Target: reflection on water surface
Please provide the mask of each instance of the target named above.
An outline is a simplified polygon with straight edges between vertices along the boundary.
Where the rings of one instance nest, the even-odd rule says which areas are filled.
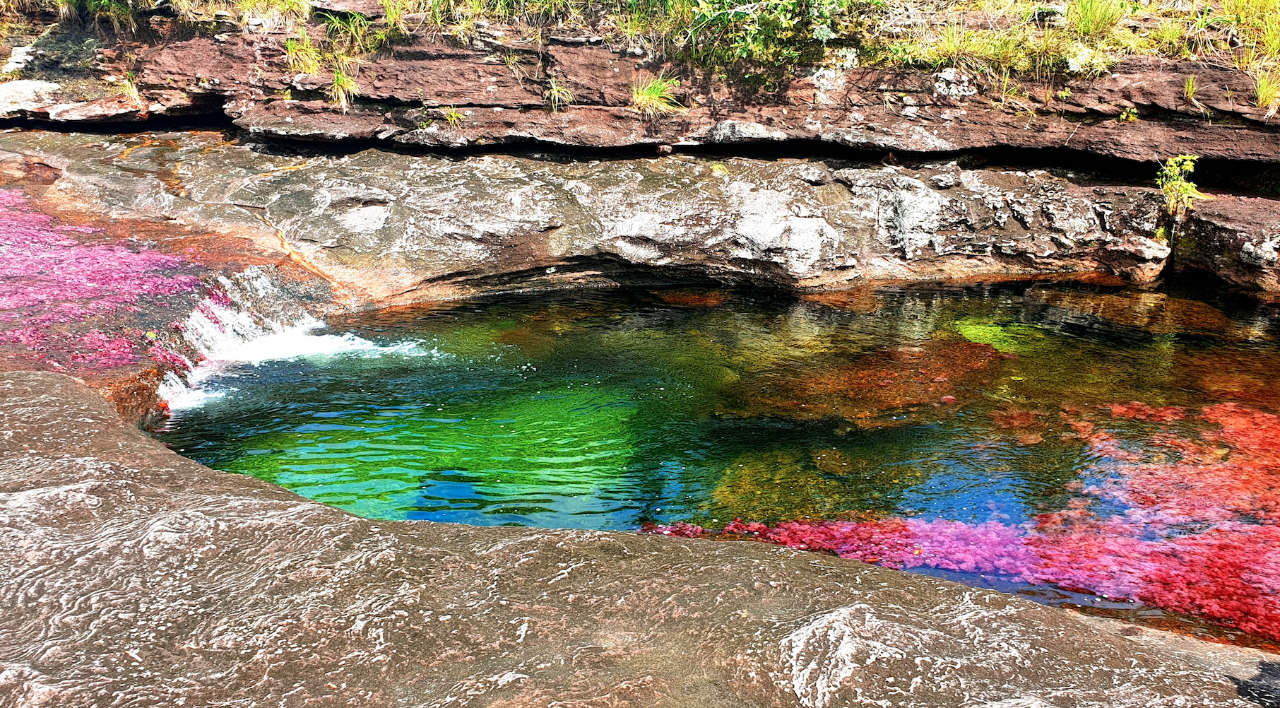
[[[1170,572],[1178,557],[1203,563],[1239,563],[1280,526],[1280,440],[1264,439],[1280,407],[1280,355],[1267,314],[1163,294],[1063,285],[890,289],[795,301],[742,291],[684,290],[604,292],[467,302],[451,308],[367,315],[336,326],[380,346],[225,368],[205,386],[226,395],[178,413],[160,437],[185,454],[219,469],[254,475],[366,517],[609,529],[656,524],[669,533],[696,533],[729,525],[736,534],[997,586],[1032,587],[1059,600],[1106,604],[1049,588],[1133,597],[1280,639],[1279,569],[1235,568],[1236,586],[1217,585],[1214,592],[1258,592],[1215,614],[1173,590],[1206,578]]]

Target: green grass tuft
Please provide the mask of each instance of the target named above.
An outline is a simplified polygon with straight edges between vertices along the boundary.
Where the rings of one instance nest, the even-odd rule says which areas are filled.
[[[651,120],[655,120],[663,116],[679,113],[685,109],[677,100],[674,91],[680,84],[679,79],[659,74],[634,85],[632,92],[632,106],[643,116]]]
[[[1098,39],[1107,36],[1127,14],[1126,6],[1118,0],[1074,0],[1068,8],[1068,21],[1080,37]]]
[[[548,87],[544,95],[547,104],[553,112],[558,112],[574,102],[574,97],[572,91],[567,87],[560,84],[555,78],[549,80]]]
[[[335,61],[333,69],[332,81],[328,90],[332,102],[346,112],[350,105],[352,99],[360,94],[360,90],[355,78],[355,69],[350,65],[354,62],[339,60]]]
[[[312,43],[310,37],[304,30],[300,37],[286,39],[285,45],[286,61],[290,71],[296,74],[304,74],[311,75],[319,73],[321,66],[320,53]]]

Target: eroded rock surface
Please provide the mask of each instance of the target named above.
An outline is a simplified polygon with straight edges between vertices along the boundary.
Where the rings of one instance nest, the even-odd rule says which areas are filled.
[[[1280,291],[1280,224],[1276,220],[1277,204],[1274,200],[1224,195],[1219,199],[1199,203],[1179,235],[1177,268],[1196,269],[1213,273],[1232,283],[1271,292]]]
[[[325,277],[374,302],[403,302],[461,296],[515,287],[550,287],[605,278],[621,267],[655,267],[725,280],[753,280],[804,288],[844,288],[864,280],[934,278],[1103,271],[1146,283],[1160,274],[1170,249],[1153,239],[1161,201],[1154,188],[1092,186],[1043,172],[994,169],[967,170],[946,162],[914,168],[814,160],[704,159],[682,156],[648,159],[585,161],[494,155],[458,159],[367,150],[349,156],[273,154],[258,148],[175,134],[143,141],[104,142],[92,137],[28,133],[5,135],[0,148],[42,159],[63,169],[49,195],[68,204],[89,203],[112,215],[202,224],[209,229],[242,233],[263,244],[283,244]]]
[[[1187,639],[1164,641],[1148,630],[1128,639],[1110,626],[1000,594],[828,557],[764,546],[607,533],[364,521],[247,477],[218,473],[177,456],[130,427],[95,393],[60,374],[0,374],[0,703],[25,706],[160,705],[391,705],[838,706],[864,704],[931,706],[1249,706],[1222,670],[1251,681],[1268,657],[1243,650],[1188,650]]]

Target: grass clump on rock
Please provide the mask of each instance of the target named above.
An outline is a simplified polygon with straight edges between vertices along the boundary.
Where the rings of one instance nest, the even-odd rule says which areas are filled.
[[[303,32],[300,37],[285,39],[286,61],[290,71],[296,74],[316,74],[320,72],[321,66],[321,57],[319,52],[312,43],[309,35]]]
[[[1069,23],[1080,36],[1091,38],[1105,38],[1127,14],[1126,7],[1116,0],[1075,0],[1069,7],[1067,15]]]
[[[328,90],[332,102],[346,112],[353,98],[359,95],[360,91],[354,76],[354,70],[347,61],[334,64],[331,84]]]
[[[572,91],[566,86],[559,83],[556,79],[553,78],[548,81],[548,87],[544,95],[548,106],[552,112],[559,112],[569,105],[573,103],[574,97]]]
[[[632,88],[632,107],[643,116],[651,120],[681,112],[685,109],[676,98],[675,91],[680,85],[679,79],[660,74],[636,83]]]

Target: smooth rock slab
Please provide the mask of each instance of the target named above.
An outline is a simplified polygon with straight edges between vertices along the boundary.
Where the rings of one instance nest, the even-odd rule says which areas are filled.
[[[1085,618],[1001,594],[843,560],[752,543],[725,543],[610,533],[367,521],[306,500],[252,478],[216,472],[176,455],[117,419],[109,404],[67,376],[43,373],[0,374],[0,705],[31,706],[339,706],[856,706],[1250,706],[1211,661],[1188,660],[1186,647],[1126,639]]]

